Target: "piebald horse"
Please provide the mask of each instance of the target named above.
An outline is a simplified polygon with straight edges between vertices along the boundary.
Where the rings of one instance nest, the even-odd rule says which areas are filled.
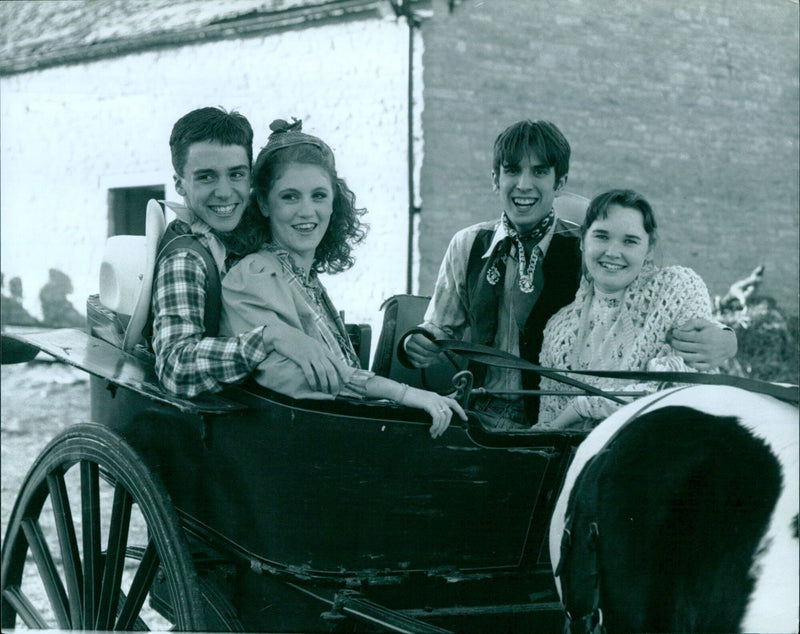
[[[797,632],[800,609],[798,530],[798,409],[788,403],[733,387],[697,386],[662,391],[625,406],[597,426],[578,447],[557,502],[550,526],[550,554],[556,581],[571,632]]]

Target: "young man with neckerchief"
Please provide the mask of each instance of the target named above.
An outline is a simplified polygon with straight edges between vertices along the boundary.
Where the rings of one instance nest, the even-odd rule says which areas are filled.
[[[578,225],[560,216],[556,199],[563,193],[568,176],[571,147],[561,132],[552,122],[523,120],[508,127],[495,139],[492,182],[502,208],[501,218],[469,226],[455,234],[449,245],[440,268],[436,286],[421,326],[437,339],[463,339],[468,328],[471,342],[487,345],[538,364],[543,331],[549,317],[575,298],[581,273]],[[472,406],[486,426],[495,430],[529,430],[538,420],[539,396],[518,397],[507,393],[522,390],[535,390],[540,386],[538,374],[470,363],[476,386],[499,394],[477,396]],[[680,331],[673,331],[671,343],[689,365],[701,370],[714,367],[736,354],[737,344],[734,332],[700,318],[684,325]],[[406,337],[400,345],[411,365],[422,369],[437,361],[441,351],[435,343],[418,332]]]

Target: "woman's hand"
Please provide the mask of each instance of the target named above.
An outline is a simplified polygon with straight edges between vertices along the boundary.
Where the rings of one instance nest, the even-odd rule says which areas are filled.
[[[550,422],[537,424],[532,429],[536,431],[552,431],[568,429],[578,423],[584,421],[582,417],[577,411],[574,406],[574,401],[571,401],[557,417]]]
[[[433,422],[429,432],[433,438],[437,438],[448,428],[454,412],[464,421],[468,420],[465,412],[459,403],[453,398],[449,396],[443,396],[433,392],[416,388],[376,375],[369,378],[366,384],[366,396],[372,398],[385,398],[404,406],[424,410],[431,415]]]
[[[273,350],[295,363],[301,368],[310,387],[315,390],[336,395],[340,388],[340,381],[337,366],[340,362],[324,345],[298,329],[281,322],[276,322],[268,325],[264,328],[263,335],[268,350]]]
[[[437,438],[448,428],[454,412],[463,420],[467,422],[467,415],[459,403],[451,397],[440,395],[434,392],[409,387],[403,396],[401,404],[407,406],[425,410],[431,415],[433,422],[430,429],[431,438]]]

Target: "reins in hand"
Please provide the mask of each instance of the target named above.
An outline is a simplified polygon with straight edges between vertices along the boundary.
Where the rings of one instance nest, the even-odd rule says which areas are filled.
[[[564,375],[573,374],[609,378],[649,381],[664,383],[682,383],[731,386],[770,396],[795,405],[800,401],[800,388],[796,385],[783,385],[760,380],[730,375],[686,372],[611,371],[607,370],[572,370],[542,367],[529,362],[515,355],[484,345],[454,340],[433,340],[445,352],[455,353],[471,361],[493,366],[534,372],[560,382],[582,389],[589,393],[606,398],[618,403],[626,402],[598,388]]]

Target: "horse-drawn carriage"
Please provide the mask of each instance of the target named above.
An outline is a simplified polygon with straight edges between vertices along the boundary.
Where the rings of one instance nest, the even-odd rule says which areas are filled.
[[[486,430],[471,412],[467,424],[456,420],[440,439],[431,440],[425,414],[386,402],[296,401],[248,382],[212,396],[188,400],[173,397],[159,388],[150,354],[143,348],[123,352],[117,316],[91,297],[87,306],[88,330],[58,330],[3,337],[3,362],[22,361],[42,351],[91,374],[91,422],[70,427],[53,439],[30,469],[11,514],[2,553],[2,627],[77,629],[176,629],[194,630],[460,632],[561,631],[563,615],[551,568],[548,535],[550,520],[568,469],[585,432],[495,432]],[[439,365],[422,374],[397,364],[395,337],[419,321],[426,300],[405,295],[388,302],[373,370],[404,382],[448,391],[454,376],[464,404],[470,395],[458,367]],[[351,327],[351,335],[363,356],[369,355],[369,328]]]
[[[492,433],[471,416],[468,423],[454,422],[441,439],[431,440],[425,413],[385,402],[295,401],[251,383],[230,387],[220,394],[191,400],[174,398],[159,387],[151,360],[143,348],[123,353],[115,316],[93,297],[88,301],[88,331],[64,329],[4,337],[4,364],[42,351],[91,374],[91,422],[70,427],[57,436],[35,461],[19,493],[4,540],[2,571],[2,625],[68,629],[163,628],[162,618],[179,629],[297,631],[517,631],[531,625],[558,628],[560,609],[546,548],[548,524],[558,490],[573,453],[584,434]],[[373,370],[402,381],[446,388],[455,369],[441,366],[425,375],[396,364],[394,335],[419,319],[426,300],[405,295],[390,302]],[[350,328],[362,352],[369,352],[369,329]],[[42,586],[48,606],[34,606],[27,584]]]

